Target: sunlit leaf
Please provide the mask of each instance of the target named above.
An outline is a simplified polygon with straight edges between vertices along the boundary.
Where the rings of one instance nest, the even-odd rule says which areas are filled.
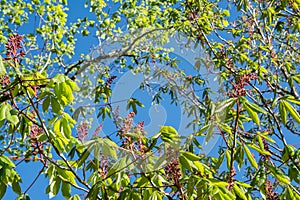
[[[291,115],[294,119],[294,120],[300,124],[300,116],[297,110],[286,101],[282,100],[284,105],[286,109]]]
[[[249,149],[248,149],[247,145],[244,145],[243,147],[245,151],[247,157],[249,161],[254,168],[258,169],[258,165]]]

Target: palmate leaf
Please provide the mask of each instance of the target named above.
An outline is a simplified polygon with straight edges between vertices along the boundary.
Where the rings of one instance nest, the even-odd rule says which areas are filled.
[[[117,151],[119,147],[118,147],[116,143],[107,138],[94,138],[84,143],[84,147],[86,148],[81,155],[77,161],[77,166],[81,167],[83,163],[86,162],[88,157],[94,153],[93,155],[96,160],[100,160],[98,159],[102,156],[104,156],[107,158],[112,158],[117,159]],[[95,164],[98,165],[98,164],[99,163]]]
[[[128,156],[125,156],[119,160],[112,166],[108,172],[107,176],[109,176],[115,173],[121,171],[119,170],[124,170],[128,168],[127,166],[129,165],[130,159],[129,161]]]
[[[104,156],[111,157],[115,159],[117,159],[117,148],[118,148],[117,144],[107,138],[104,138],[103,141],[102,147],[102,151]]]
[[[150,200],[162,200],[162,196],[158,191],[154,191],[151,195],[149,199]]]
[[[144,105],[144,104],[141,103],[138,99],[134,98],[130,98],[127,103],[126,110],[129,110],[131,107],[133,111],[136,115],[137,113],[137,106],[142,107],[143,109]]]

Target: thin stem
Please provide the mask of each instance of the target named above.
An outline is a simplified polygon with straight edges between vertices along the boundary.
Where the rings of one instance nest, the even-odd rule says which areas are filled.
[[[237,99],[236,102],[237,105],[236,114],[235,124],[233,134],[233,143],[231,148],[230,149],[231,152],[230,157],[230,167],[229,178],[228,180],[230,185],[229,186],[229,190],[231,190],[233,185],[234,168],[234,156],[237,140],[238,123],[239,116],[240,114],[240,110],[239,99]]]

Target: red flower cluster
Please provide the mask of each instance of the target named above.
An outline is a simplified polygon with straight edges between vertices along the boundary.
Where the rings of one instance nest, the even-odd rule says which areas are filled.
[[[146,150],[147,148],[142,140],[142,136],[145,135],[144,128],[144,121],[140,122],[135,126],[133,126],[133,118],[135,115],[135,113],[134,112],[130,112],[124,120],[122,129],[121,130],[121,136],[120,134],[122,141],[122,147],[123,147],[132,151],[135,150],[136,150],[143,154]],[[139,137],[137,140],[131,137],[131,135],[127,133],[138,133]]]
[[[14,62],[18,62],[18,58],[21,57],[25,56],[27,54],[22,50],[18,50],[22,48],[21,43],[22,38],[23,40],[23,36],[17,34],[13,34],[15,35],[10,36],[5,46],[7,50],[6,56],[8,56],[3,60],[14,60]]]
[[[45,160],[43,159],[44,149],[44,145],[45,143],[38,141],[38,140],[37,136],[43,132],[43,130],[42,128],[35,125],[32,125],[31,128],[31,134],[29,135],[30,139],[30,143],[32,148],[33,148],[32,153],[33,156],[40,155],[40,158],[39,158],[42,163],[45,164]]]
[[[77,128],[77,137],[80,141],[84,142],[85,139],[88,135],[88,123],[86,122],[84,122],[80,124]]]
[[[172,180],[174,181],[175,185],[179,185],[178,184],[182,175],[179,167],[179,158],[178,160],[179,155],[179,151],[171,148],[168,148],[166,154],[167,154],[167,158],[166,159],[168,162],[165,167],[165,171],[167,179]]]
[[[257,75],[253,73],[248,73],[250,74],[245,74],[238,78],[240,79],[234,83],[232,83],[234,92],[226,94],[231,97],[237,97],[244,96],[246,94],[246,90],[247,89],[243,88],[249,84],[251,80],[254,80],[258,78],[258,76]]]
[[[265,186],[266,194],[269,200],[275,200],[279,199],[278,196],[279,195],[275,192],[274,192],[273,188],[272,183],[269,179],[265,184]]]

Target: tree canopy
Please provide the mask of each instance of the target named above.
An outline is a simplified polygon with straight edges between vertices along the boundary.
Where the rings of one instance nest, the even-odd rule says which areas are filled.
[[[30,190],[39,178],[47,178],[48,184],[43,192],[51,198],[59,194],[69,200],[86,199],[244,199],[300,199],[300,152],[299,147],[300,125],[300,60],[299,43],[300,21],[300,0],[267,1],[249,0],[220,1],[200,0],[115,0],[111,1],[99,0],[74,1],[60,0],[1,0],[0,7],[0,74],[1,78],[0,101],[0,198],[4,198],[10,187],[19,199],[30,199]],[[161,104],[166,101],[183,108],[183,112],[190,120],[185,130],[180,131],[173,125],[161,124],[158,132],[146,133],[144,120],[138,120],[147,100],[138,96],[124,97],[125,108],[118,106],[119,101],[114,101],[113,93],[118,81],[126,73],[143,77],[140,83],[140,92],[149,93],[153,104]],[[196,53],[192,66],[185,67],[180,64],[180,58],[172,53],[176,45]],[[21,168],[31,163],[39,163],[42,168],[35,171],[31,182],[22,184]],[[213,155],[201,152],[201,141],[208,142],[216,136],[220,137]],[[215,83],[205,77],[204,73],[213,74]],[[98,116],[93,119],[86,117],[93,111]],[[105,127],[109,134],[100,134]],[[126,86],[130,86],[131,80],[126,79]],[[127,114],[121,113],[119,109],[126,109]],[[152,80],[157,80],[160,84],[153,84]],[[86,43],[93,46],[88,50]],[[91,104],[84,104],[87,98]],[[92,129],[95,120],[98,125]]]

